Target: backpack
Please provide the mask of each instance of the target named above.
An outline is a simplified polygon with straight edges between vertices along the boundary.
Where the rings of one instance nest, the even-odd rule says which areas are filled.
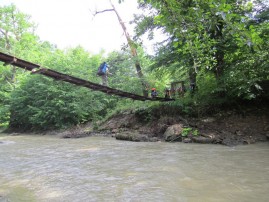
[[[106,67],[106,63],[102,63],[99,67],[97,72],[97,76],[98,75],[100,76],[105,75]]]
[[[151,95],[153,97],[155,97],[159,94],[155,91],[157,90],[152,90]]]

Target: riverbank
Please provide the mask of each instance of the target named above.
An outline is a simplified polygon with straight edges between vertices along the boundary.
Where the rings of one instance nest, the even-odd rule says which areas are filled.
[[[104,122],[102,123],[97,123],[98,127],[87,124],[57,134],[61,137],[66,138],[76,138],[88,136],[112,136],[119,140],[123,140],[141,142],[141,141],[146,142],[150,141],[153,142],[159,141],[193,143],[201,143],[220,144],[230,146],[246,144],[252,144],[258,142],[269,141],[269,111],[267,107],[258,108],[256,107],[250,107],[242,111],[234,110],[223,110],[210,115],[198,117],[193,117],[177,115],[172,115],[168,113],[148,113],[148,109],[140,110],[131,110],[116,114]]]
[[[174,108],[165,105],[158,108],[147,108],[132,110],[126,110],[115,114],[104,121],[96,123],[89,123],[77,126],[67,130],[61,131],[55,131],[37,132],[37,134],[48,135],[55,135],[61,138],[78,138],[92,136],[100,136],[113,137],[119,140],[123,140],[139,142],[156,142],[160,141],[173,142],[219,144],[230,146],[246,144],[252,144],[258,142],[269,141],[269,108],[267,105],[259,106],[244,106],[239,109],[229,109],[225,108],[212,110],[214,113],[205,113],[202,115],[189,115],[183,112],[178,107]],[[20,131],[10,131],[12,135],[19,135]]]

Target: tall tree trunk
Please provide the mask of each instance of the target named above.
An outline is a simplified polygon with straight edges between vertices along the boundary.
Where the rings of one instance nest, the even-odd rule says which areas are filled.
[[[132,56],[136,59],[135,62],[135,66],[137,73],[137,74],[141,81],[143,95],[147,97],[148,96],[147,85],[148,87],[146,80],[145,82],[141,67],[140,63],[137,57],[138,57],[137,51],[135,47],[135,45],[128,32],[127,33],[127,29],[119,14],[115,8],[115,7],[110,0],[110,3],[113,9],[117,16],[119,22],[124,32],[124,34],[126,38],[131,51]]]
[[[95,13],[95,15],[99,13],[100,13],[108,11],[114,11],[123,30],[125,36],[127,40],[128,45],[129,45],[132,57],[136,58],[135,59],[135,66],[138,78],[139,78],[141,82],[143,95],[147,97],[148,95],[148,85],[144,78],[144,76],[142,72],[141,66],[139,61],[138,58],[137,50],[136,50],[134,41],[131,38],[123,21],[120,16],[115,7],[111,1],[111,0],[110,1],[110,3],[112,7],[112,9],[108,9],[101,11]]]

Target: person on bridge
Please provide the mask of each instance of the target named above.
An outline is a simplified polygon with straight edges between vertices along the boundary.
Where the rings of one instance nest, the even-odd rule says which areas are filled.
[[[151,91],[151,97],[153,98],[157,97],[158,93],[157,94],[156,88],[152,88]]]
[[[171,97],[171,90],[168,88],[166,88],[165,91],[165,99],[170,99]]]
[[[109,74],[108,70],[108,66],[106,62],[104,62],[99,66],[98,70],[97,75],[102,77],[102,85],[107,86],[108,86],[107,74],[108,75]]]

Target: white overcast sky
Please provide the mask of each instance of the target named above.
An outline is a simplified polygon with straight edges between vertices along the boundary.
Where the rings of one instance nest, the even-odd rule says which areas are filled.
[[[44,41],[45,40],[57,45],[58,48],[63,49],[80,45],[90,52],[95,53],[99,53],[102,48],[107,52],[120,49],[122,44],[127,42],[114,12],[108,12],[96,15],[95,17],[92,16],[90,10],[102,10],[110,8],[109,0],[0,0],[0,6],[7,5],[13,3],[22,12],[28,14],[32,17],[32,21],[38,25],[36,32],[40,39]],[[125,0],[122,4],[118,4],[118,0],[112,0],[115,6],[126,25],[128,30],[131,35],[133,34],[133,27],[130,27],[129,22],[133,17],[133,13],[138,13],[136,0]]]

